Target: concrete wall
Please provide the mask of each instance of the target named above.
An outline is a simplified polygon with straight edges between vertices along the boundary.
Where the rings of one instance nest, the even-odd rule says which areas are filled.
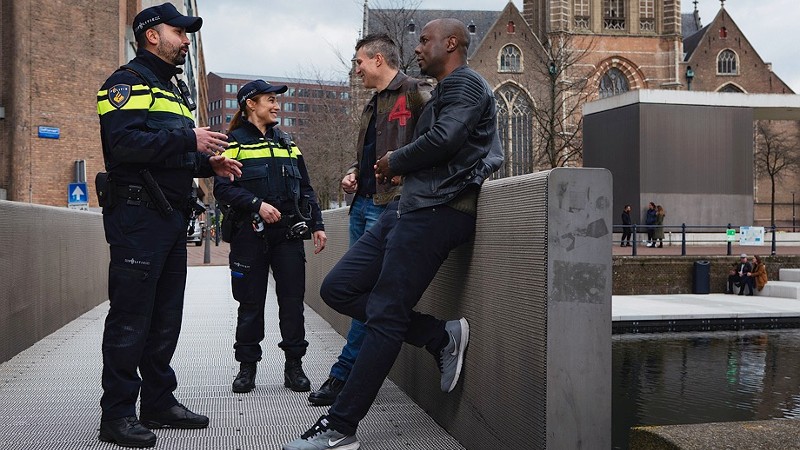
[[[452,394],[444,394],[439,389],[440,376],[432,357],[423,350],[404,346],[390,377],[467,448],[585,449],[610,448],[611,292],[611,180],[608,171],[595,169],[557,169],[545,172],[488,182],[481,191],[475,241],[453,250],[417,307],[444,319],[467,317],[471,326],[471,339],[465,362],[463,380]],[[325,306],[318,297],[320,282],[347,248],[347,211],[343,208],[325,213],[330,246],[308,263],[306,301],[344,336],[351,321]]]
[[[4,362],[99,304],[108,299],[107,276],[109,256],[103,230],[102,216],[96,213],[5,201],[0,201],[0,303],[0,362]]]

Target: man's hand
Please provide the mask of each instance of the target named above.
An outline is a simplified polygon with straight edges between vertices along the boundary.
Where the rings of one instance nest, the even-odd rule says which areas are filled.
[[[396,175],[392,172],[389,166],[389,158],[392,152],[393,151],[389,151],[377,161],[374,167],[376,180],[380,184],[384,184]]]
[[[228,146],[226,134],[210,131],[209,127],[193,128],[196,138],[196,142],[197,152],[203,153],[211,155],[216,155],[222,153]]]
[[[342,189],[345,193],[352,194],[356,192],[358,187],[358,182],[355,173],[349,173],[342,179],[341,184]]]
[[[324,231],[314,231],[312,237],[314,244],[315,249],[313,254],[318,254],[324,249],[326,245],[327,239],[326,235]]]
[[[281,214],[279,210],[273,206],[266,202],[262,202],[259,210],[259,214],[265,222],[269,224],[278,222],[281,218]]]
[[[215,173],[220,176],[227,177],[232,181],[233,181],[235,177],[240,177],[242,173],[241,169],[242,163],[234,159],[225,157],[221,155],[217,155],[209,157],[209,162]]]

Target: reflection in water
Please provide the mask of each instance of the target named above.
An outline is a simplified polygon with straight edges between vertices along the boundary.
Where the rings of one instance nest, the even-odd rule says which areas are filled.
[[[627,450],[629,429],[634,426],[758,420],[797,417],[800,410],[800,330],[771,330],[732,332],[649,334],[639,335],[614,335],[613,342],[612,408],[613,448]]]

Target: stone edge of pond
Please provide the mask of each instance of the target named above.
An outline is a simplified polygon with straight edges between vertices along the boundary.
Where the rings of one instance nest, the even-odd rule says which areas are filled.
[[[631,428],[629,446],[630,450],[662,450],[741,449],[755,450],[792,449],[800,449],[800,419],[775,419],[774,420],[696,424],[684,425],[644,426]]]

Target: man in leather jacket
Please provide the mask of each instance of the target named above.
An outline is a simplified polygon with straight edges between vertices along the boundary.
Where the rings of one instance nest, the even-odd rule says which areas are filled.
[[[466,65],[469,34],[466,25],[455,19],[436,19],[423,28],[415,51],[422,73],[435,77],[438,83],[416,126],[414,141],[387,154],[377,161],[375,173],[378,183],[388,182],[395,174],[404,176],[403,193],[399,201],[390,203],[376,224],[350,249],[325,278],[320,293],[326,303],[338,311],[366,322],[367,332],[358,357],[348,380],[327,415],[323,416],[299,439],[285,445],[283,450],[345,449],[358,448],[357,427],[369,410],[398,355],[403,341],[427,349],[435,358],[442,374],[441,389],[450,393],[458,381],[469,336],[467,319],[446,321],[412,310],[452,249],[468,241],[474,232],[480,186],[502,164],[503,154],[496,128],[496,106],[492,91],[485,80]],[[374,270],[375,261],[381,261],[380,270]]]
[[[347,172],[341,183],[343,190],[354,195],[350,208],[349,234],[351,247],[376,221],[388,203],[400,195],[399,177],[392,183],[377,184],[374,173],[374,164],[390,150],[403,146],[412,140],[416,123],[426,102],[430,97],[431,86],[428,82],[410,77],[398,70],[399,51],[394,41],[383,32],[366,36],[356,44],[355,73],[363,79],[364,87],[377,90],[362,112],[360,129],[356,145],[357,159]],[[354,318],[347,336],[347,342],[330,371],[329,378],[320,388],[309,395],[309,402],[316,406],[327,406],[333,403],[348,377],[359,351],[365,332],[364,323]]]

